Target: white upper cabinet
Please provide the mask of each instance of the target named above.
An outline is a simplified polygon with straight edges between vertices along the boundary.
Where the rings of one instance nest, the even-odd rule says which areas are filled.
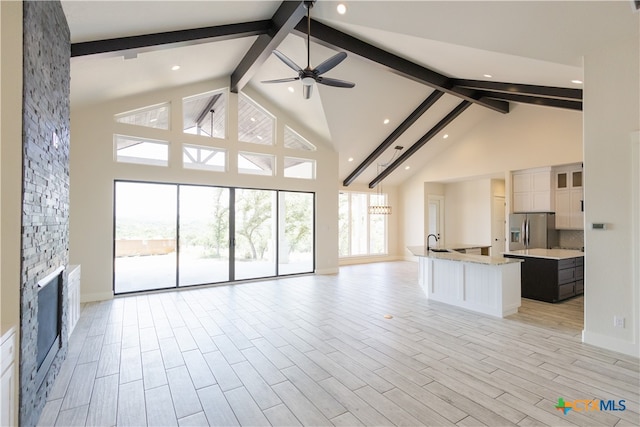
[[[552,196],[552,172],[551,168],[539,168],[512,172],[513,208],[513,212],[554,212],[554,200]]]
[[[581,164],[576,164],[554,168],[555,184],[556,224],[556,229],[584,229],[583,182],[583,173]]]

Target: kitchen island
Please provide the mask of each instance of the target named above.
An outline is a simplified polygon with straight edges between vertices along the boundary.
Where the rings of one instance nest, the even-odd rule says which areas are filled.
[[[574,296],[584,294],[584,253],[576,250],[535,248],[505,252],[504,256],[511,259],[519,259],[523,260],[521,272],[522,297],[548,302],[558,302]]]
[[[462,253],[470,254],[485,255],[489,255],[489,253],[491,246],[489,245],[469,244],[465,244],[457,243],[455,244],[448,244],[444,247],[447,249]]]
[[[449,304],[455,306],[485,314],[501,317],[516,313],[521,304],[520,267],[521,260],[480,255],[464,254],[452,251],[446,252],[427,251],[425,247],[417,246],[407,247],[411,253],[419,258],[419,283],[428,299]]]

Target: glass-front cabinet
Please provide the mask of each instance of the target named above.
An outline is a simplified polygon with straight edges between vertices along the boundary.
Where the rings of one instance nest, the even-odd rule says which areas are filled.
[[[584,229],[584,206],[583,175],[582,164],[580,163],[555,168],[555,193],[556,229]]]

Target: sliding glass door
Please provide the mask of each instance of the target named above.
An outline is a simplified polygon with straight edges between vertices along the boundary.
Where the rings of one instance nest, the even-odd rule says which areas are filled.
[[[179,193],[179,286],[184,286],[208,283],[224,282],[229,281],[229,188],[180,185]]]
[[[189,185],[145,183],[117,181],[115,185],[114,252],[114,292],[118,294],[130,292],[271,277],[292,274],[314,272],[314,193],[308,193]]]
[[[287,192],[281,191],[279,195],[279,229],[278,271],[279,275],[301,273],[313,271],[313,263],[314,225],[313,221],[314,203],[313,193]]]
[[[276,244],[276,225],[275,221],[277,216],[276,208],[277,192],[268,190],[235,189],[235,262],[234,266],[235,276],[237,280],[276,276],[276,258],[275,254]]]
[[[116,182],[115,187],[114,271],[114,292],[119,293],[174,287],[176,282],[176,250],[177,232],[176,219],[177,197],[177,187],[173,185],[125,182]]]

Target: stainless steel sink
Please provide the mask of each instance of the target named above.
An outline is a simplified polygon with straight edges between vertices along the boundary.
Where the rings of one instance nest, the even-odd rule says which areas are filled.
[[[449,249],[439,248],[430,248],[429,250],[433,252],[439,253],[446,252],[450,252],[450,250]]]

